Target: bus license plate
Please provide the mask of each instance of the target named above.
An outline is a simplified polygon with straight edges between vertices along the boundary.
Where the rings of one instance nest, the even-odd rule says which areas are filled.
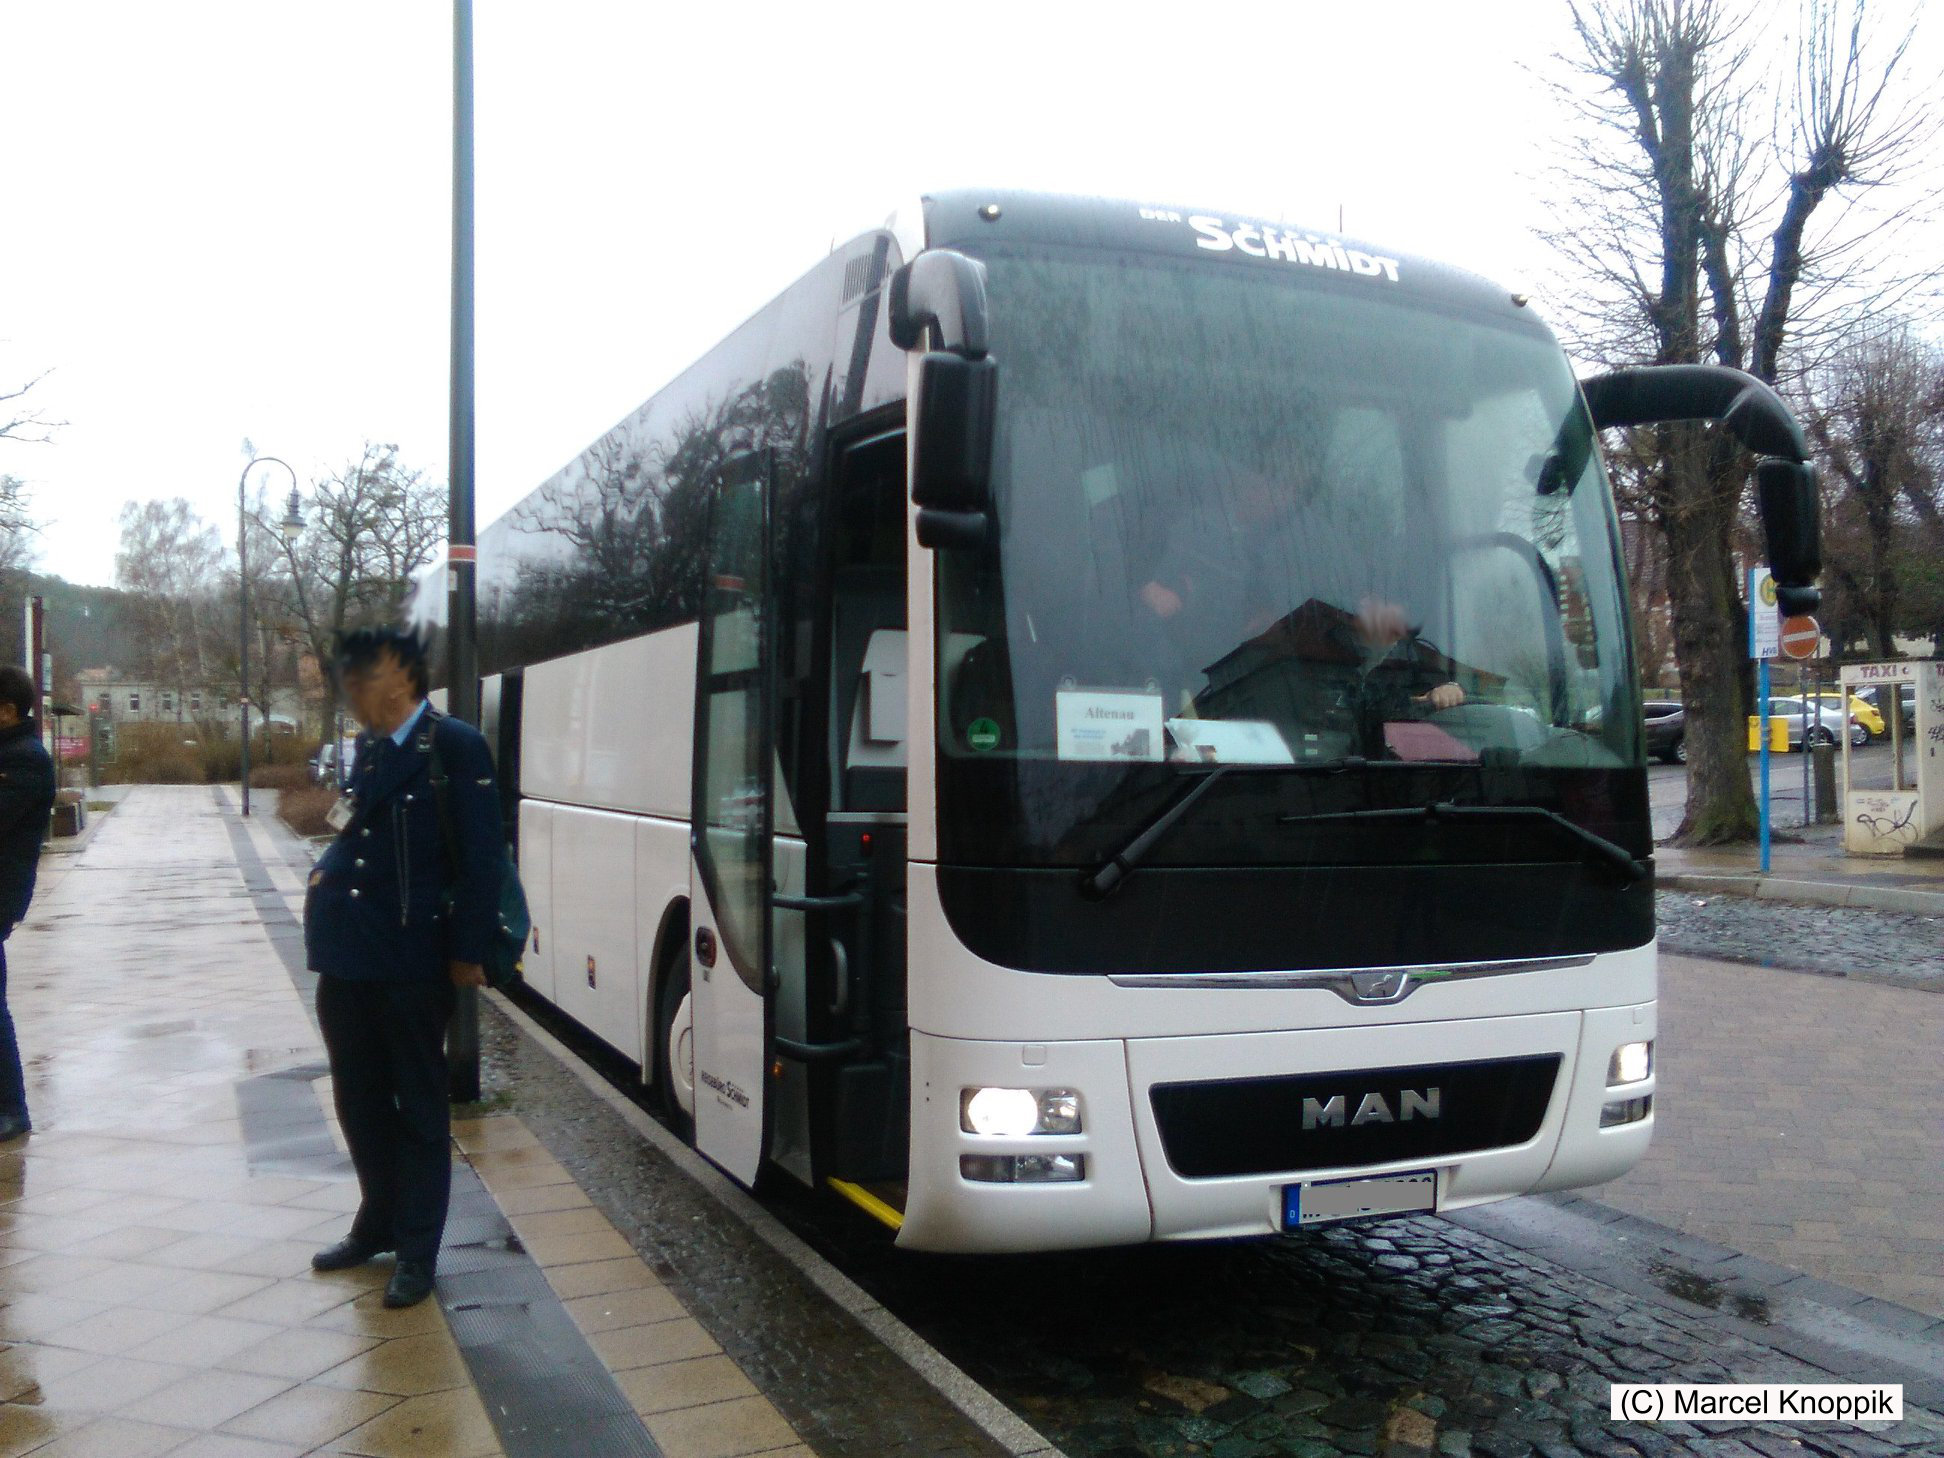
[[[1434,1212],[1436,1187],[1435,1171],[1424,1171],[1383,1176],[1334,1180],[1287,1186],[1284,1191],[1284,1229],[1291,1230],[1354,1217]]]

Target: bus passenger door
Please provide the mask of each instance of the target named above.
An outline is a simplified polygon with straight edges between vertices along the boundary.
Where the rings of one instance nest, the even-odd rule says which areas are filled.
[[[766,1075],[770,1055],[772,970],[771,934],[774,606],[768,576],[771,468],[767,452],[736,456],[725,469],[711,515],[700,628],[691,833],[691,982],[695,1075],[695,1141],[704,1154],[746,1185],[754,1182],[767,1150]]]

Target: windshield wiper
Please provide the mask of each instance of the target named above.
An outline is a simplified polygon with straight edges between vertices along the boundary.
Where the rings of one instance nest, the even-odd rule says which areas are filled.
[[[1228,774],[1232,767],[1224,765],[1214,769],[1184,794],[1161,812],[1117,853],[1081,881],[1081,892],[1092,899],[1103,899],[1112,893],[1131,871],[1138,866],[1156,844],[1208,790],[1216,782]]]
[[[1435,802],[1424,806],[1390,809],[1362,809],[1341,812],[1280,816],[1280,824],[1385,820],[1434,822],[1445,819],[1542,820],[1569,832],[1592,857],[1619,872],[1629,881],[1639,881],[1647,875],[1647,864],[1616,843],[1589,830],[1569,818],[1545,807],[1526,805],[1461,805],[1450,802]]]

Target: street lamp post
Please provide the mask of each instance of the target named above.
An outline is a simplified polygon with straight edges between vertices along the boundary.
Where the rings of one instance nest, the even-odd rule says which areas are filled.
[[[247,520],[246,485],[250,470],[260,463],[274,463],[290,474],[294,496],[297,480],[296,473],[288,463],[274,456],[255,456],[243,467],[238,484],[239,534],[238,541],[239,569],[239,706],[241,718],[241,814],[247,818],[250,813],[250,754],[249,646],[250,628],[247,557]]]

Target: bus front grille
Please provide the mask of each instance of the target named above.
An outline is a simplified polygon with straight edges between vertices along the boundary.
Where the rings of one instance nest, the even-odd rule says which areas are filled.
[[[1534,1136],[1545,1118],[1562,1060],[1558,1053],[1472,1062],[1352,1070],[1258,1078],[1157,1084],[1149,1093],[1168,1165],[1182,1178],[1198,1179],[1350,1168],[1455,1155],[1522,1144]]]

